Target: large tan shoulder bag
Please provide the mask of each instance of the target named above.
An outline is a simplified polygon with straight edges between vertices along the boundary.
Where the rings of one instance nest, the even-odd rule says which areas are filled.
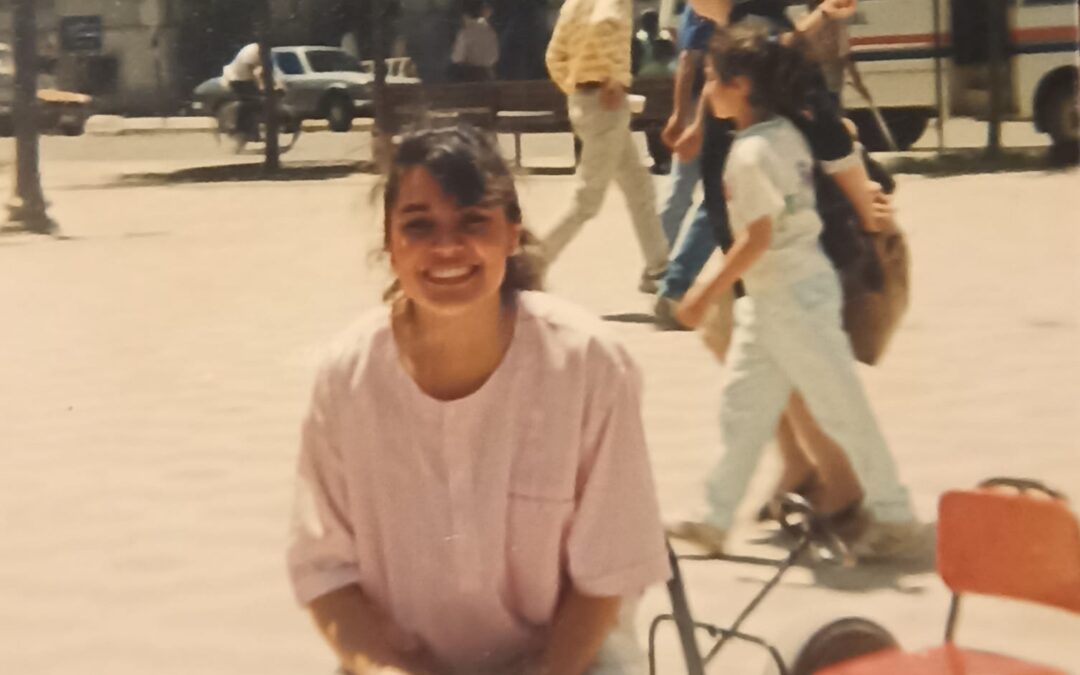
[[[840,272],[844,296],[842,316],[844,329],[848,333],[855,357],[861,362],[872,365],[879,361],[906,311],[909,301],[909,252],[904,234],[894,222],[878,233],[864,233],[866,253],[858,263]],[[733,293],[729,291],[719,297],[706,315],[699,329],[701,337],[707,347],[721,362],[725,361],[733,329]]]

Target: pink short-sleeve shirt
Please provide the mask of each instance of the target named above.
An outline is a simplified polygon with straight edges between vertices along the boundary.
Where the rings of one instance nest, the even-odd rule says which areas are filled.
[[[364,317],[340,340],[320,369],[303,432],[292,540],[287,557],[295,594],[303,604],[344,585],[355,584],[446,664],[465,669],[508,663],[541,647],[562,590],[569,584],[587,595],[632,596],[670,574],[640,415],[640,373],[623,348],[595,317],[541,292],[520,293],[514,337],[500,366],[477,392],[456,401],[438,401],[425,394],[402,368],[385,307]]]

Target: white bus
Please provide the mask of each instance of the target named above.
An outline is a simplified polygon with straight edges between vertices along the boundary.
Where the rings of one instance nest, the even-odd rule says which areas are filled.
[[[850,24],[852,54],[866,84],[899,146],[906,148],[921,136],[932,117],[964,116],[987,120],[990,110],[989,38],[992,17],[985,0],[859,0],[857,12]],[[998,15],[996,28],[1002,37],[1003,69],[999,75],[1004,119],[1032,120],[1037,130],[1047,133],[1055,144],[1078,142],[1077,64],[1078,60],[1077,0],[1002,0],[1004,15]],[[843,95],[844,103],[863,132],[872,137],[877,130],[864,100],[848,85]]]

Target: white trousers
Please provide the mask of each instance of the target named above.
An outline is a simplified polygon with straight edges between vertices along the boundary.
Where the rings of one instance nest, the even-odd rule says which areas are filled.
[[[866,506],[877,519],[887,522],[904,522],[914,518],[908,490],[899,482],[898,472],[857,375],[853,353],[841,325],[841,288],[835,272],[821,273],[787,287],[762,291],[738,299],[734,304],[735,323],[721,403],[721,435],[725,452],[707,480],[707,496],[710,508],[709,523],[728,530],[767,442],[774,436],[781,414],[793,390],[799,391],[820,428],[844,450],[863,488]]]
[[[584,224],[599,212],[609,184],[614,180],[624,195],[635,232],[646,263],[646,272],[654,276],[663,271],[667,263],[669,248],[656,211],[655,191],[651,176],[639,157],[630,129],[630,112],[626,102],[616,110],[606,110],[600,104],[598,90],[572,93],[568,98],[568,113],[571,124],[582,145],[582,152],[575,178],[575,190],[570,204],[543,240],[543,247],[549,262],[555,259],[578,233]]]

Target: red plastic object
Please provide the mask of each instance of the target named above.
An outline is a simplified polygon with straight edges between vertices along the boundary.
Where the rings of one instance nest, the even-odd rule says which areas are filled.
[[[972,593],[1021,599],[1080,613],[1080,526],[1065,501],[1040,492],[995,487],[945,493],[939,503],[937,563],[939,575],[955,594]],[[917,653],[889,650],[850,660],[818,671],[818,675],[1066,675],[1064,671],[998,654],[961,648],[948,641],[944,646]]]
[[[1067,675],[1065,671],[1001,655],[974,650],[965,650],[950,643],[939,647],[916,653],[907,653],[897,650],[875,653],[820,670],[816,675]]]
[[[939,510],[937,564],[942,580],[955,592],[1009,597],[1054,606],[1080,614],[1080,526],[1064,501],[1040,494],[1020,493],[999,489],[948,492],[940,499]]]

